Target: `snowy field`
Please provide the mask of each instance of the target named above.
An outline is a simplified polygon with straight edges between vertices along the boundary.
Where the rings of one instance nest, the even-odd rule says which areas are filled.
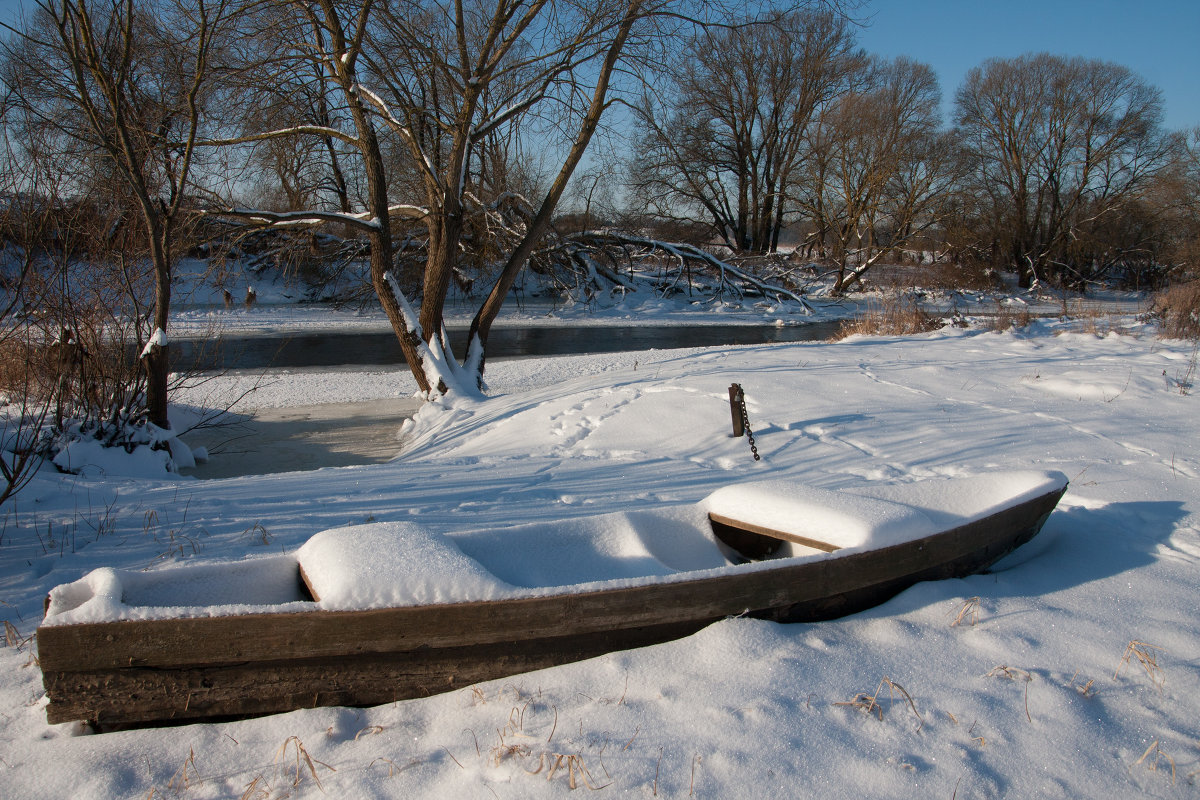
[[[43,472],[0,517],[0,611],[14,643],[34,633],[47,591],[101,566],[150,570],[181,562],[214,563],[294,550],[321,530],[370,522],[416,521],[438,533],[695,503],[718,488],[741,480],[784,478],[832,489],[1015,469],[1060,470],[1072,484],[1040,536],[985,575],[916,586],[876,609],[831,623],[787,625],[731,618],[683,640],[479,685],[474,689],[368,709],[325,708],[244,721],[95,735],[77,724],[47,726],[41,676],[27,643],[0,649],[0,798],[563,797],[575,793],[645,797],[1196,797],[1200,780],[1200,462],[1194,345],[1159,338],[1129,317],[1118,332],[1086,331],[1049,320],[1015,333],[952,329],[910,338],[856,337],[840,342],[617,354],[499,362],[489,372],[490,400],[430,403],[397,434],[398,459],[386,464],[206,481],[147,478],[136,465],[72,477]],[[277,374],[247,402],[268,406],[318,403],[334,387],[361,400],[398,397],[413,390],[407,375],[305,372]],[[753,462],[746,440],[731,438],[726,389],[741,382],[762,461]],[[196,405],[234,395],[245,376],[230,375],[179,399]],[[545,563],[568,577],[579,565]]]

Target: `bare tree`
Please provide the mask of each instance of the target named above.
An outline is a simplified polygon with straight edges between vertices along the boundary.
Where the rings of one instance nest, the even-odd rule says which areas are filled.
[[[296,16],[286,3],[251,5],[252,13],[242,15],[243,34],[239,40],[239,61],[243,67],[229,101],[227,131],[254,136],[299,123],[316,131],[351,130],[348,113],[331,102],[336,99],[328,90],[321,53],[305,46],[306,37],[314,34],[308,29],[296,30]],[[347,143],[327,132],[308,136],[272,137],[253,142],[247,159],[252,169],[262,170],[260,206],[275,211],[314,209],[351,213],[358,199]]]
[[[993,233],[1009,265],[1017,271],[1023,288],[1039,277],[1054,278],[1072,267],[1069,243],[1093,221],[1112,216],[1138,197],[1169,159],[1170,146],[1160,129],[1162,94],[1125,67],[1108,62],[1041,53],[1008,59],[993,59],[970,71],[956,95],[957,122],[973,168],[973,184],[994,210],[997,228]]]
[[[411,370],[423,391],[477,391],[484,370],[486,345],[491,326],[515,280],[551,223],[551,218],[605,111],[613,104],[612,81],[632,64],[644,45],[662,35],[687,9],[663,0],[619,0],[585,5],[567,0],[500,0],[344,3],[322,0],[289,4],[292,20],[280,37],[300,52],[317,55],[331,103],[345,111],[348,126],[324,126],[301,120],[275,130],[212,143],[227,144],[301,135],[332,137],[354,149],[367,188],[360,214],[331,214],[313,210],[291,214],[245,213],[267,221],[326,220],[356,226],[369,240],[371,281],[397,334]],[[495,279],[473,319],[468,350],[461,366],[450,352],[443,327],[444,305],[473,216],[503,210],[513,243],[498,261]],[[495,184],[489,145],[505,140],[516,126],[539,119],[547,153],[554,153],[557,165],[537,198],[480,197],[482,187]],[[395,272],[394,223],[403,218],[419,219],[425,229],[419,309],[411,308]],[[388,156],[405,149],[423,195],[415,202],[393,203],[389,191],[396,184]]]
[[[6,100],[0,103],[0,505],[18,492],[32,479],[41,461],[41,431],[50,414],[53,400],[43,383],[44,376],[33,364],[35,350],[32,331],[20,321],[39,287],[38,246],[47,237],[49,216],[46,200],[33,191],[36,182],[30,180],[28,163],[9,137],[11,117],[14,112]]]
[[[1200,276],[1200,125],[1178,134],[1174,137],[1176,155],[1171,168],[1165,171],[1152,196],[1156,208],[1164,209],[1161,241],[1162,257],[1160,261],[1177,277],[1194,280]]]
[[[180,0],[176,3],[127,0],[40,0],[28,23],[5,47],[5,83],[42,124],[56,131],[68,147],[63,160],[88,159],[119,182],[139,214],[154,278],[151,334],[139,343],[147,376],[145,405],[148,421],[169,430],[167,403],[169,360],[168,323],[175,235],[183,214],[192,175],[194,148],[219,27],[229,11],[224,0]]]
[[[645,92],[636,109],[640,134],[631,177],[640,197],[660,218],[700,217],[725,244],[737,252],[769,252],[776,248],[789,211],[794,211],[792,182],[806,152],[805,145],[816,111],[847,91],[865,56],[855,48],[852,25],[845,17],[832,11],[807,9],[743,25],[702,30],[692,38],[669,72],[664,86]]]
[[[931,67],[903,57],[893,60],[875,59],[865,67],[860,86],[825,108],[809,142],[811,150],[801,190],[802,204],[823,244],[828,246],[837,271],[833,292],[839,294],[858,281],[874,264],[906,245],[914,237],[938,223],[958,177],[953,138],[940,131],[940,88]]]

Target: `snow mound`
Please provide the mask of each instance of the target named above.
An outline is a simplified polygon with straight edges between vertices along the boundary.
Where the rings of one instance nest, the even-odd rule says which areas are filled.
[[[1061,472],[1014,471],[975,476],[861,487],[836,492],[787,481],[762,481],[726,486],[712,493],[702,504],[709,513],[843,548],[883,547],[915,539],[981,518],[1008,506],[1064,488],[1068,481]]]
[[[935,523],[918,509],[898,503],[859,495],[810,487],[786,481],[765,481],[723,487],[712,494],[703,502],[708,512],[742,522],[825,543],[841,548],[879,546],[926,536],[938,530]]]
[[[51,589],[43,626],[199,616],[233,615],[265,611],[299,610],[310,606],[301,592],[295,559],[289,554],[245,559],[241,561],[183,565],[150,571],[104,568],[95,569],[78,580]]]
[[[404,522],[389,522],[329,529],[312,536],[296,553],[305,581],[320,607],[331,610],[378,608],[494,599],[511,593],[512,587],[487,571],[475,560],[462,552],[448,537],[434,533],[416,524]]]
[[[452,537],[459,547],[503,580],[526,589],[544,589],[571,586],[575,592],[598,588],[606,582],[627,582],[730,566],[707,528],[707,521],[694,505],[646,512],[619,512],[497,529],[467,532]]]
[[[937,480],[927,480],[910,483],[876,485],[853,489],[854,493],[867,497],[909,505],[918,508],[942,528],[948,524],[961,525],[987,516],[1009,506],[1064,489],[1068,482],[1067,477],[1060,471],[1015,470]]]

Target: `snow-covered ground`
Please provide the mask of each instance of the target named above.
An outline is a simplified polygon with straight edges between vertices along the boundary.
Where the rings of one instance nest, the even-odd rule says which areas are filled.
[[[94,735],[75,724],[47,726],[41,676],[28,646],[0,648],[0,798],[222,797],[561,797],[572,791],[671,797],[1195,797],[1200,776],[1200,462],[1194,344],[1160,339],[1131,317],[1085,331],[1054,320],[1009,333],[954,329],[908,338],[857,337],[839,342],[630,353],[504,362],[489,370],[490,400],[430,403],[401,431],[398,459],[385,464],[205,481],[110,474],[40,475],[0,517],[0,611],[16,641],[34,633],[47,591],[101,566],[151,570],[178,562],[218,562],[294,550],[321,530],[362,523],[417,521],[436,534],[698,502],[717,488],[746,479],[785,478],[831,489],[1014,469],[1062,470],[1072,484],[1040,536],[984,576],[919,585],[876,609],[834,622],[790,625],[732,618],[679,641],[480,685],[476,689],[367,709],[315,709],[238,722]],[[304,371],[274,375],[251,403],[306,406],[334,387],[361,400],[396,397],[412,390],[404,375]],[[753,462],[746,439],[732,439],[726,389],[741,382],[762,462]],[[196,405],[234,394],[245,377],[230,374],[178,399]],[[865,695],[875,695],[877,711],[863,711]]]

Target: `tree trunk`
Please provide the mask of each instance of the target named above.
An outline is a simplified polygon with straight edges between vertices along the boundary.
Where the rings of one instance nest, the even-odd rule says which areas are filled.
[[[166,335],[168,327],[171,291],[171,256],[169,247],[170,227],[159,221],[147,195],[143,204],[146,226],[148,230],[155,281],[155,296],[151,337],[153,342],[160,330]],[[146,397],[146,413],[149,422],[165,430],[170,430],[168,407],[169,339],[165,339],[162,344],[150,344],[142,356],[147,378]]]
[[[420,320],[423,335],[426,341],[441,340],[444,317],[444,307],[457,258],[463,230],[463,219],[461,205],[452,200],[438,220],[438,225],[430,225],[430,243],[424,283]],[[449,353],[448,342],[441,342],[445,350]]]
[[[376,233],[369,237],[371,243],[370,270],[374,290],[399,342],[401,350],[421,392],[426,394],[433,388],[425,374],[423,360],[419,351],[420,340],[415,331],[411,330],[394,293],[386,278],[391,266],[391,240],[383,234]]]
[[[382,156],[374,130],[361,105],[353,103],[352,108],[362,141],[363,166],[367,177],[370,207],[375,217],[376,226],[368,236],[371,248],[369,263],[372,285],[389,320],[410,370],[421,392],[428,393],[433,388],[425,374],[424,363],[419,349],[421,337],[410,327],[411,321],[406,318],[387,278],[392,268],[392,245],[386,179]]]

